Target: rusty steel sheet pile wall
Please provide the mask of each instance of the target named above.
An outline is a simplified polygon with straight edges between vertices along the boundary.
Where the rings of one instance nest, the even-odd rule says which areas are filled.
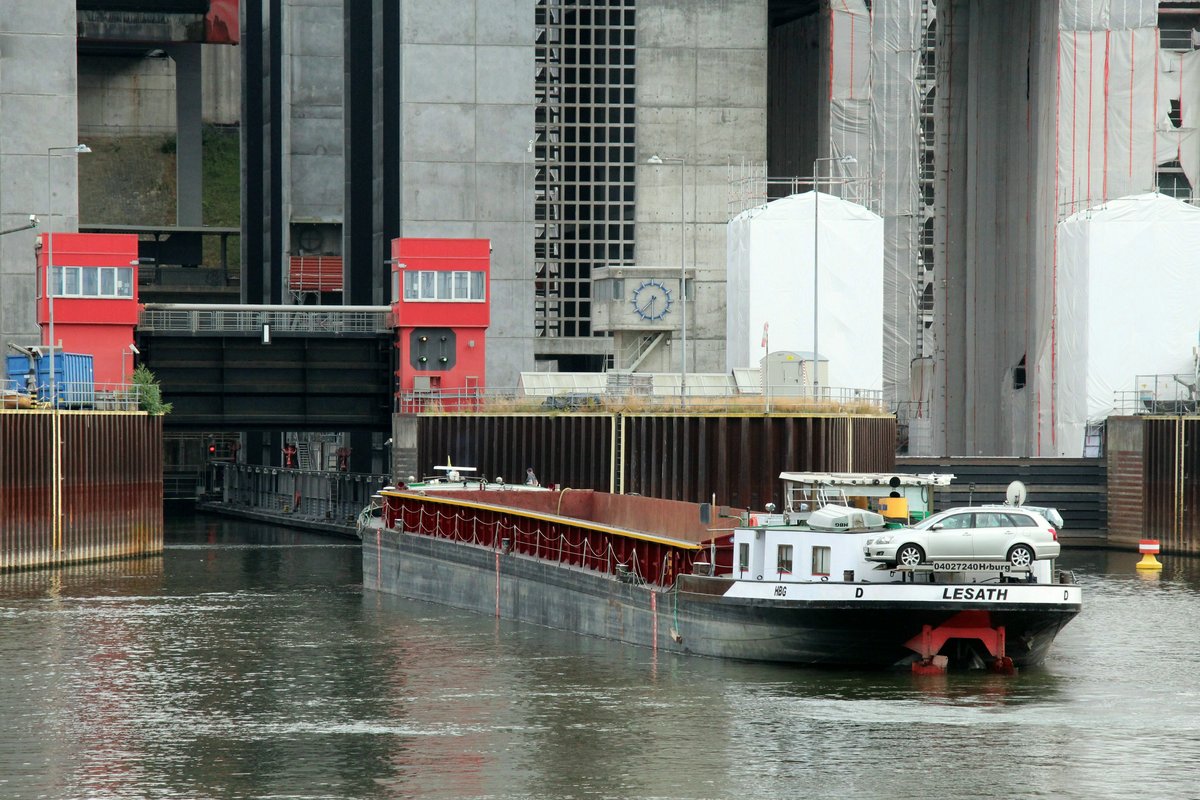
[[[612,459],[613,434],[616,417],[610,414],[564,414],[558,415],[516,414],[508,415],[441,414],[437,415],[416,415],[418,477],[431,475],[433,466],[447,463],[476,468],[474,475],[491,479],[502,478],[509,483],[523,483],[527,467],[533,467],[541,482],[608,491]]]
[[[138,413],[0,411],[0,569],[44,566],[161,553],[163,541],[162,476],[162,418]],[[58,460],[61,496],[57,527],[54,497],[54,470]]]
[[[1143,417],[1144,511],[1141,538],[1158,539],[1165,552],[1200,552],[1200,521],[1194,512],[1200,505],[1200,417],[1189,416]]]
[[[1107,419],[1105,434],[1105,457],[1107,469],[1107,536],[1109,544],[1136,547],[1145,532],[1145,431],[1142,418],[1136,417],[1114,417]]]
[[[562,414],[491,415],[449,414],[417,415],[417,462],[423,475],[449,458],[456,464],[479,468],[477,475],[522,482],[526,467],[533,467],[541,483],[629,493],[674,500],[708,502],[715,493],[718,504],[757,509],[767,502],[781,503],[780,471],[889,471],[894,467],[896,426],[894,417],[831,415],[606,414],[568,413]]]
[[[627,416],[626,429],[626,491],[661,498],[699,502],[711,500],[715,493],[717,504],[747,508],[761,508],[769,501],[782,506],[782,489],[778,476],[783,471],[888,471],[894,466],[895,418],[836,416],[691,415]]]
[[[1200,519],[1194,511],[1200,507],[1200,415],[1110,417],[1106,425],[1109,505],[1109,543],[1136,548],[1139,539],[1157,539],[1164,552],[1200,553]]]

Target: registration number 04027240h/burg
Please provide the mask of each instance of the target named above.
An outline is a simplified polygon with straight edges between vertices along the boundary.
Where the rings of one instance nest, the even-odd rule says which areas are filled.
[[[930,566],[936,571],[959,572],[982,571],[1012,572],[1012,565],[1005,562],[971,561],[931,561]]]

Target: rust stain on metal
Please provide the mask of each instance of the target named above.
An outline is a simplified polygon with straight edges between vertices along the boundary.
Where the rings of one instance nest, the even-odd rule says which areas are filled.
[[[0,411],[0,569],[24,568],[162,553],[162,418],[138,413]],[[56,483],[60,501],[55,510]],[[58,475],[53,471],[56,461],[61,465]],[[56,543],[56,523],[62,538]]]

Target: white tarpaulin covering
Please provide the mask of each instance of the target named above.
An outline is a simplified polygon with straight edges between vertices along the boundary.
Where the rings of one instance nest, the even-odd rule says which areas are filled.
[[[728,227],[727,326],[727,368],[731,370],[758,364],[763,355],[764,324],[769,324],[770,350],[813,351],[814,194],[810,192],[790,196],[747,211],[731,220]],[[820,356],[828,361],[829,387],[878,390],[882,389],[883,351],[883,220],[861,205],[820,193],[817,290],[818,347]]]
[[[1039,456],[1081,457],[1087,423],[1103,420],[1113,412],[1115,392],[1135,391],[1136,376],[1192,373],[1192,349],[1200,332],[1200,267],[1196,259],[1200,249],[1200,209],[1159,194],[1150,193],[1126,197],[1070,216],[1058,225],[1058,268],[1055,295],[1056,323],[1037,356],[1034,378]]]

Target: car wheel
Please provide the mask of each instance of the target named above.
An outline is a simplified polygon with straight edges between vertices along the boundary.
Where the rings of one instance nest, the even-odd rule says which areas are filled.
[[[1032,549],[1028,545],[1018,544],[1011,548],[1008,554],[1008,560],[1011,565],[1015,567],[1030,567],[1035,559],[1035,555]]]
[[[925,555],[921,548],[914,544],[906,544],[897,549],[896,560],[898,566],[907,567],[912,567],[920,565],[925,560]]]

